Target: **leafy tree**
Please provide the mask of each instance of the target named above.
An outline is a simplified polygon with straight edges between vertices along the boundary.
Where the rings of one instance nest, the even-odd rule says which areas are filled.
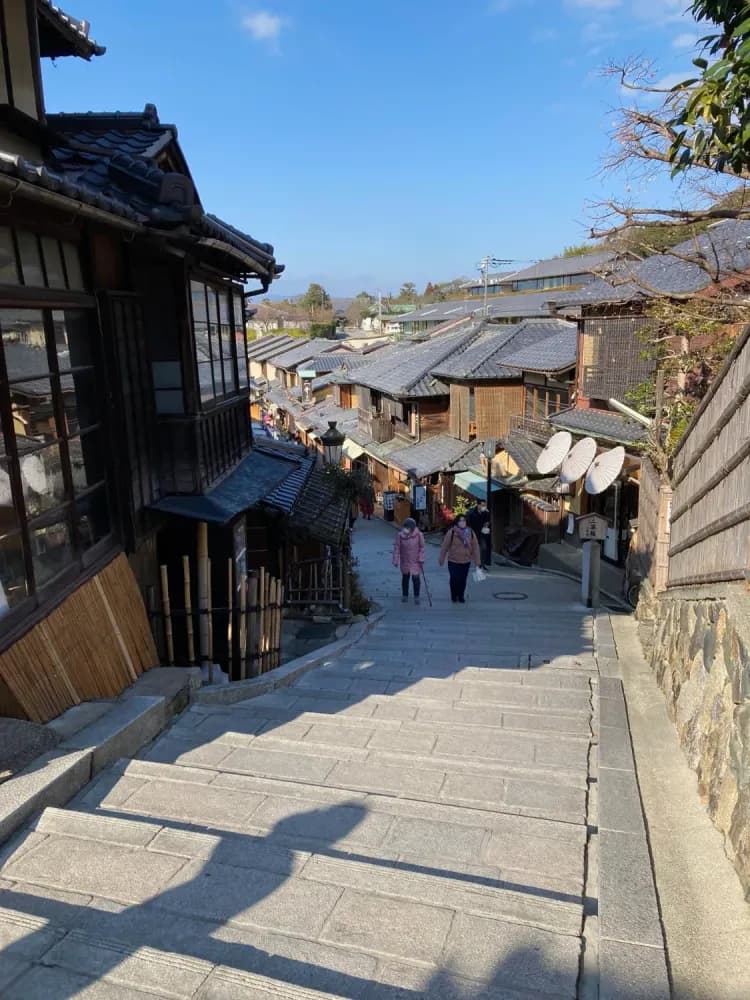
[[[322,312],[332,308],[331,298],[323,286],[317,283],[311,283],[305,293],[299,300],[299,305],[308,312],[311,319],[313,319]]]
[[[566,246],[561,255],[564,258],[572,257],[590,253],[598,252],[602,249],[600,245],[589,243],[583,243]]]
[[[402,302],[409,303],[413,303],[417,302],[418,296],[416,286],[413,282],[406,282],[402,284],[399,292],[398,299]]]
[[[361,291],[349,305],[346,310],[346,319],[349,324],[357,328],[361,327],[363,319],[372,311],[375,301],[372,295],[365,291]]]
[[[692,61],[701,72],[698,78],[684,81],[675,88],[677,112],[667,124],[675,135],[668,150],[675,175],[697,164],[723,173],[728,166],[738,176],[750,170],[750,6],[746,0],[694,0],[689,8],[696,21],[710,24],[713,28],[701,41],[703,54]]]
[[[331,320],[324,322],[311,322],[308,335],[312,338],[330,338],[334,337],[338,325],[335,320]]]

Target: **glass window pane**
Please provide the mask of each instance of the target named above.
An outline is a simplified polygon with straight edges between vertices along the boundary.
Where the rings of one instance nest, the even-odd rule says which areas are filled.
[[[51,237],[46,236],[41,238],[42,249],[44,257],[44,262],[46,271],[48,288],[66,288],[62,259],[59,242],[55,239]]]
[[[65,311],[53,311],[53,318],[59,371],[65,371],[75,367],[92,365],[95,359],[93,338],[91,326],[91,314],[84,311],[69,310]]]
[[[230,299],[228,291],[218,291],[219,313],[219,321],[222,325],[226,325],[230,324]]]
[[[213,288],[208,287],[208,308],[209,312],[208,319],[212,326],[219,326],[218,306],[216,293]]]
[[[10,227],[0,227],[0,283],[16,285],[20,284],[15,251]]]
[[[60,380],[66,424],[65,433],[74,434],[80,430],[98,423],[100,419],[100,412],[98,404],[98,391],[93,371],[83,369],[73,373],[61,376]]]
[[[198,374],[201,400],[210,400],[214,398],[214,387],[213,382],[212,367],[210,362],[198,362]]]
[[[0,535],[0,619],[12,608],[28,596],[28,586],[26,578],[21,535],[17,533]]]
[[[75,521],[76,535],[79,547],[86,550],[111,533],[110,518],[106,491],[103,487],[76,501],[76,517]]]
[[[233,335],[230,326],[226,325],[222,325],[220,329],[221,348],[222,356],[226,358],[231,358],[233,355],[232,349],[233,345]]]
[[[199,322],[205,323],[207,319],[205,295],[205,287],[201,282],[191,281],[190,285],[193,314],[193,318],[196,323]]]
[[[32,558],[36,588],[41,587],[59,573],[73,561],[73,552],[71,544],[69,526],[65,523],[56,523],[51,525],[31,530],[31,540]]]
[[[37,235],[26,232],[16,232],[22,268],[23,282],[26,287],[44,287],[44,279]]]
[[[64,503],[67,498],[62,473],[62,466],[59,445],[55,444],[19,458],[25,506],[29,519],[37,516]]]
[[[233,296],[234,304],[234,323],[235,331],[240,331],[244,329],[243,314],[243,300],[242,293],[236,291]]]
[[[11,380],[29,378],[48,373],[49,369],[46,350],[46,341],[41,310],[15,309],[0,309],[0,324],[8,376]]]
[[[77,246],[68,242],[61,243],[67,275],[68,287],[70,290],[79,291],[85,290],[85,285],[83,279],[79,250]]]
[[[51,383],[49,378],[11,384],[10,393],[14,428],[19,453],[35,449],[37,445],[55,440],[58,435],[53,409]]]
[[[96,429],[84,435],[71,438],[68,443],[74,491],[80,493],[104,480],[105,474],[100,431]]]
[[[232,358],[225,358],[223,361],[223,367],[225,392],[237,391],[237,384],[234,371],[234,364]]]

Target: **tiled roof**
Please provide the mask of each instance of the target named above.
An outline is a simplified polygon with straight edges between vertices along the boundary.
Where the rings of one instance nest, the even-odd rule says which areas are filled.
[[[457,469],[464,456],[474,448],[474,443],[467,443],[446,435],[438,435],[405,448],[392,452],[389,457],[389,463],[407,472],[414,468],[418,479],[436,472]]]
[[[433,373],[441,378],[482,379],[519,379],[524,366],[530,370],[555,371],[573,366],[576,360],[576,328],[574,324],[555,319],[532,319],[517,324],[495,325],[481,321],[476,328],[481,334],[465,351],[459,352],[433,368]]]
[[[291,512],[289,523],[291,527],[295,528],[306,535],[324,543],[339,547],[343,544],[345,533],[348,527],[350,505],[348,500],[337,493],[335,482],[327,476],[323,467],[315,464]]]
[[[315,338],[298,342],[295,346],[274,357],[273,362],[274,366],[287,370],[295,368],[296,366],[330,350],[334,350],[340,346],[340,342],[332,340],[325,340],[321,338]]]
[[[615,256],[615,252],[604,250],[574,256],[553,258],[539,261],[532,265],[516,272],[512,276],[512,281],[518,281],[596,273],[597,269],[609,263]]]
[[[525,483],[524,488],[527,491],[535,491],[550,494],[559,494],[560,490],[560,481],[558,476],[551,476],[549,477],[542,477],[534,479],[530,479]]]
[[[317,461],[317,456],[309,455],[300,458],[298,466],[270,492],[266,494],[261,504],[289,513],[297,502],[308,480]],[[255,448],[262,451],[262,445]]]
[[[536,465],[537,459],[542,451],[541,446],[521,434],[511,432],[503,441],[503,448],[510,456],[524,475],[533,475],[537,472]]]
[[[507,366],[527,371],[548,372],[561,371],[575,366],[577,357],[577,327],[571,324],[559,332],[530,344],[523,344],[502,360]],[[511,347],[515,347],[516,341],[521,340],[525,332],[540,329],[540,322],[528,321],[523,325],[524,330],[515,338]],[[550,321],[551,324],[559,321]]]
[[[555,296],[555,291],[551,289],[541,291],[512,293],[494,298],[488,304],[488,315],[490,319],[502,321],[521,320],[527,318],[543,318],[552,315],[549,303]]]
[[[289,475],[297,470],[299,463],[295,457],[278,454],[267,454],[257,447],[214,489],[202,495],[169,495],[162,498],[154,505],[154,509],[167,513],[218,524],[226,524],[239,513],[261,502],[266,494],[274,490]]]
[[[598,279],[577,292],[550,294],[557,306],[580,305],[624,302],[661,295],[680,296],[691,294],[710,285],[715,277],[721,280],[734,274],[750,271],[750,221],[727,220],[712,226],[696,238],[685,241],[665,253],[652,255],[639,262],[623,261],[616,266],[606,280]],[[705,268],[695,261],[699,254],[704,256]]]
[[[40,51],[42,56],[54,57],[73,54],[89,59],[94,55],[98,56],[106,53],[106,48],[96,43],[93,39],[89,38],[87,21],[79,20],[68,14],[49,0],[37,0],[37,8],[40,20]],[[47,34],[50,28],[59,36],[55,43]]]
[[[596,438],[602,438],[617,443],[632,444],[645,440],[648,430],[640,424],[610,411],[571,408],[549,417],[549,422],[557,428],[565,429],[579,435],[590,435]]]
[[[408,342],[397,345],[398,349],[385,356],[377,356],[373,364],[357,371],[350,381],[396,396],[411,398],[416,397],[446,395],[449,391],[446,385],[432,375],[433,370],[452,354],[464,347],[476,337],[478,330],[476,324],[463,324],[459,331],[447,333],[421,343]]]
[[[449,471],[460,471],[477,469],[481,472],[481,462],[483,451],[483,443],[474,441],[470,449],[449,465]]]
[[[362,367],[372,363],[374,358],[346,351],[334,351],[330,353],[304,361],[304,370],[314,371],[318,373],[331,372],[341,368],[349,370]]]
[[[141,113],[96,113],[48,116],[55,132],[48,157],[43,163],[5,152],[0,153],[0,171],[54,195],[77,201],[140,226],[154,225],[164,229],[180,227],[172,239],[194,246],[196,234],[200,237],[199,244],[208,251],[218,251],[232,258],[243,274],[255,274],[269,282],[284,269],[275,263],[272,246],[258,241],[214,216],[203,214],[192,180],[187,172],[167,172],[158,167],[153,157],[176,137],[174,126],[161,126],[154,105],[147,105]],[[33,190],[22,189],[20,193],[33,195]]]
[[[252,361],[262,362],[271,359],[277,354],[281,354],[289,350],[299,340],[286,335],[265,336],[249,344],[248,351],[248,359]]]
[[[155,105],[147,104],[142,112],[100,112],[47,114],[47,125],[72,147],[95,154],[109,157],[119,152],[153,161],[171,141],[177,138],[177,127],[172,124],[160,123]]]

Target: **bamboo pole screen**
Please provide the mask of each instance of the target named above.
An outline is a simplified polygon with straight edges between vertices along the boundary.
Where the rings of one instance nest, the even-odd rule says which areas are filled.
[[[49,615],[0,655],[0,679],[27,718],[38,723],[46,722],[72,706],[86,700],[117,696],[144,671],[159,663],[144,604],[134,576],[125,556],[120,554],[102,571],[82,585]]]

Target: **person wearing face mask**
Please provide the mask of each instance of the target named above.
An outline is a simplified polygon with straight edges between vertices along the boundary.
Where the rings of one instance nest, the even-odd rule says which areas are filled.
[[[392,558],[393,565],[401,570],[402,578],[402,603],[408,602],[409,582],[411,578],[415,604],[420,604],[420,576],[425,559],[424,537],[421,531],[417,528],[415,520],[409,517],[404,520],[402,527],[395,539]]]
[[[465,515],[461,515],[456,518],[453,526],[448,530],[442,544],[439,557],[439,565],[443,566],[447,558],[450,581],[451,600],[455,603],[465,603],[465,592],[469,570],[472,563],[478,568],[480,567],[480,555],[478,542],[475,532],[468,526]]]

